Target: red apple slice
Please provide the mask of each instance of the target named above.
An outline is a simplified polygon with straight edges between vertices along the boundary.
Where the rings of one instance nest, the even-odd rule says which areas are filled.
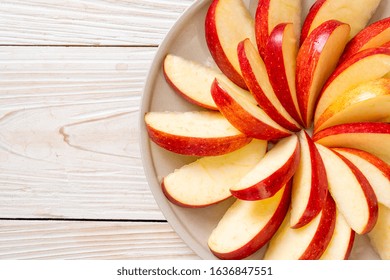
[[[273,0],[261,0],[258,2],[258,6],[256,10],[255,21],[255,28],[256,42],[260,53],[263,58],[264,56],[267,42],[268,38],[272,31],[278,24],[283,23],[293,23],[296,38],[299,38],[301,23],[301,0],[291,0],[287,1]]]
[[[377,199],[373,190],[367,179],[365,177],[351,162],[341,155],[336,153],[321,145],[317,144],[317,148],[323,160],[327,175],[329,191],[334,199],[338,208],[345,218],[350,227],[357,233],[362,234],[369,232],[374,226],[377,220],[378,210]]]
[[[267,142],[260,140],[252,140],[252,142],[242,148],[225,155],[210,157],[204,157],[199,159],[194,162],[184,166],[165,177],[162,182],[162,189],[167,198],[174,204],[184,207],[205,207],[223,201],[231,196],[230,187],[236,183],[255,166],[264,155],[267,147]]]
[[[314,141],[319,143],[328,147],[343,147],[359,149],[366,151],[375,155],[389,164],[390,164],[390,123],[366,122],[359,123],[343,124],[331,127],[316,133],[313,138]]]
[[[301,126],[292,118],[284,108],[277,97],[271,85],[265,64],[255,48],[248,38],[238,44],[238,49],[237,47],[239,61],[243,77],[250,91],[253,95],[262,109],[276,122],[283,127],[292,131],[299,131]]]
[[[356,53],[365,49],[379,47],[386,43],[390,41],[390,17],[388,17],[373,23],[359,32],[356,36],[353,37],[347,45],[345,50],[340,60],[343,61],[349,58]]]
[[[349,39],[353,38],[359,31],[366,27],[367,24],[376,10],[381,0],[317,0],[311,8],[303,24],[301,35],[301,43],[306,39],[313,30],[324,22],[333,19],[351,25],[351,30]]]
[[[375,156],[371,154],[361,150],[352,149],[348,148],[334,148],[335,151],[342,155],[354,164],[365,176],[369,182],[373,189],[376,195],[378,202],[390,208],[390,166],[386,163]]]
[[[238,200],[229,208],[220,221],[217,226],[212,232],[208,240],[208,245],[213,254],[222,259],[242,259],[252,254],[266,244],[272,237],[283,221],[289,207],[291,183],[288,183],[283,187],[273,196],[267,199],[256,201],[250,201]]]
[[[222,72],[232,81],[242,88],[246,88],[246,84],[242,78],[237,55],[237,44],[246,38],[250,38],[255,43],[254,26],[254,22],[249,12],[245,6],[242,0],[213,0],[208,10],[205,21],[205,35],[208,48],[214,60]]]
[[[304,226],[317,216],[317,214],[321,211],[326,199],[328,187],[325,167],[314,143],[306,132],[303,130],[298,134],[301,152],[299,164],[293,178],[293,182],[291,204],[291,211],[290,226],[293,228],[298,228]]]
[[[249,143],[252,140],[232,126],[220,112],[210,112],[202,111],[200,112],[150,112],[145,115],[146,128],[148,132],[150,139],[158,145],[167,150],[180,154],[198,156],[214,156],[228,153],[238,149]]]
[[[378,221],[376,225],[372,231],[368,234],[370,241],[372,245],[375,250],[383,260],[390,260],[390,229],[389,231],[390,225],[390,209],[380,204],[379,209],[379,216]]]
[[[336,209],[335,204],[331,196],[329,194],[323,209],[312,221],[305,226],[297,229],[292,229],[289,225],[289,215],[286,216],[285,220],[270,242],[263,260],[306,260],[319,259],[327,247],[332,237],[334,231],[336,219]]]
[[[383,79],[374,80],[361,84],[351,90],[346,92],[335,100],[322,114],[314,125],[314,131],[317,132],[328,127],[334,126],[339,124],[359,122],[373,122],[382,120],[382,119],[390,117],[390,79]]]
[[[298,44],[292,23],[281,23],[274,28],[269,37],[266,47],[266,51],[264,57],[264,61],[268,71],[269,79],[276,95],[283,107],[298,123],[302,123],[298,105],[295,80],[296,72],[296,59],[298,51]]]
[[[317,123],[320,117],[328,107],[347,91],[352,89],[360,84],[383,77],[390,71],[390,49],[382,48],[372,48],[359,52],[338,66],[324,86],[318,101],[316,108],[314,122]]]
[[[211,95],[210,90],[212,83],[216,77],[223,79],[224,75],[214,69],[204,66],[193,61],[187,60],[181,57],[170,54],[168,54],[164,61],[163,72],[167,82],[176,92],[190,102],[201,107],[213,110],[218,110],[218,109]]]
[[[336,221],[335,228],[333,233],[332,238],[325,251],[321,256],[320,260],[346,260],[349,258],[351,251],[353,247],[355,237],[355,233],[350,227],[341,213],[336,208]]]
[[[256,200],[268,198],[272,196],[284,185],[289,181],[294,174],[299,164],[300,152],[299,142],[297,136],[293,134],[289,137],[281,140],[264,156],[255,167],[236,184],[230,189],[233,195],[238,198],[244,200]]]
[[[296,82],[298,103],[303,121],[306,127],[310,127],[313,115],[314,107],[322,87],[337,65],[339,59],[348,41],[348,37],[350,30],[349,26],[338,21],[331,20],[323,23],[314,30],[305,40],[299,50],[297,58],[296,77]]]
[[[289,136],[292,133],[285,129],[272,120],[265,112],[256,105],[255,101],[251,99],[253,97],[251,96],[244,95],[228,85],[228,84],[216,79],[212,86],[211,91],[212,96],[215,102],[222,113],[229,121],[232,125],[245,134],[250,137],[265,140],[277,139]]]

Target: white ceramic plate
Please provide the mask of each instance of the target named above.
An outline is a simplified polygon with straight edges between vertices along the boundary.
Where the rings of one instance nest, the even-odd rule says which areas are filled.
[[[140,121],[141,125],[141,153],[146,176],[152,192],[161,210],[169,223],[178,234],[191,249],[203,259],[216,259],[208,249],[207,242],[209,235],[232,201],[228,200],[222,203],[202,209],[190,209],[178,207],[167,200],[161,190],[160,183],[162,178],[174,170],[194,160],[194,158],[174,154],[163,149],[150,142],[148,137],[143,119],[145,113],[151,111],[180,111],[199,110],[199,108],[192,105],[179,96],[169,87],[164,78],[162,70],[162,61],[169,52],[207,65],[216,67],[205,42],[204,26],[205,16],[211,1],[198,0],[180,17],[161,44],[152,63],[145,86],[142,100]],[[357,236],[350,259],[378,259],[377,255],[370,246],[367,238],[363,236]],[[390,14],[390,1],[384,0],[372,20],[374,21]],[[252,0],[244,1],[254,15],[258,1]],[[303,0],[304,6],[304,16],[314,1]],[[248,259],[258,259],[262,257],[264,250],[260,250]]]

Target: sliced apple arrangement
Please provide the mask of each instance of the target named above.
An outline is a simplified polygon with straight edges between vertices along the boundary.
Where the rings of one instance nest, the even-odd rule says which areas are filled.
[[[222,259],[244,259],[264,247],[264,259],[348,259],[354,244],[355,234],[367,234],[374,248],[383,259],[390,259],[390,75],[390,17],[367,25],[380,4],[380,0],[318,0],[313,4],[301,26],[302,12],[301,1],[259,0],[254,19],[242,0],[212,0],[205,18],[205,41],[218,68],[212,68],[173,54],[167,54],[163,64],[163,72],[167,82],[177,94],[200,108],[195,112],[148,112],[145,116],[146,129],[153,143],[171,152],[187,156],[198,156],[197,160],[174,171],[161,180],[162,191],[170,202],[181,207],[197,208],[210,206],[228,199],[232,199],[232,204],[210,234],[208,246],[215,256]]]

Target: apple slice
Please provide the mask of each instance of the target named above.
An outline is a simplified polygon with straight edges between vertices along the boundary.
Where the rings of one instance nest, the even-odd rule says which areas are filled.
[[[215,112],[199,111],[201,112],[150,112],[145,114],[145,120],[146,126],[150,139],[155,143],[163,148],[176,153],[185,155],[202,156],[214,156],[229,153],[242,147],[252,140],[243,134],[231,125],[221,113]]]
[[[390,79],[383,79],[374,80],[361,84],[351,90],[348,91],[334,101],[322,114],[314,125],[314,131],[317,132],[325,128],[345,123],[362,122],[373,122],[382,120],[382,119],[390,117]]]
[[[339,59],[348,41],[348,37],[350,30],[349,25],[334,20],[330,20],[323,23],[316,28],[306,39],[301,46],[297,55],[296,82],[298,102],[303,122],[306,127],[310,127],[312,119],[315,104],[323,85],[336,67]]]
[[[242,78],[237,55],[237,44],[246,38],[250,38],[255,43],[254,26],[254,21],[242,0],[213,0],[208,10],[205,21],[205,32],[206,42],[210,52],[216,63],[222,72],[232,81],[242,88],[246,88],[246,84]]]
[[[290,226],[293,228],[298,228],[304,226],[317,216],[322,209],[326,199],[328,187],[325,167],[314,143],[306,132],[303,129],[299,134],[300,151],[301,151],[299,164],[293,178],[291,205],[291,211]]]
[[[213,110],[218,110],[212,97],[210,91],[211,85],[215,78],[223,79],[223,75],[219,72],[211,68],[206,67],[193,61],[187,60],[181,57],[169,54],[164,58],[163,71],[164,75],[167,82],[178,94],[190,102],[201,107]]]
[[[327,247],[332,237],[334,231],[336,219],[336,206],[331,196],[327,195],[326,202],[321,212],[309,223],[305,226],[297,229],[292,229],[289,225],[290,215],[288,214],[279,229],[271,240],[264,257],[264,260],[308,260],[319,259]]]
[[[294,32],[294,28],[292,23],[281,23],[274,28],[269,37],[266,47],[266,51],[264,57],[265,66],[266,66],[270,82],[276,95],[283,107],[298,123],[302,124],[301,116],[300,116],[297,98],[295,79],[296,73],[296,59],[298,51],[298,44],[296,35]]]
[[[365,176],[369,182],[373,189],[376,195],[378,202],[390,208],[390,166],[386,163],[375,156],[371,154],[361,150],[352,149],[348,148],[334,148],[333,150],[342,155],[354,164]]]
[[[351,25],[351,31],[348,39],[352,38],[365,27],[378,7],[381,0],[317,0],[311,8],[308,13],[302,27],[301,38],[301,43],[309,36],[312,31],[324,22],[333,19]]]
[[[255,167],[236,184],[230,189],[233,195],[238,198],[244,200],[257,200],[269,198],[274,195],[284,185],[289,181],[294,174],[298,166],[300,157],[300,149],[298,137],[294,134],[287,138],[280,140],[259,162]]]
[[[292,131],[299,131],[301,126],[291,117],[281,104],[274,91],[271,84],[264,61],[260,56],[254,46],[249,39],[246,39],[239,43],[237,48],[239,61],[243,77],[250,91],[253,95],[262,109],[276,122],[283,127]]]
[[[375,155],[389,164],[390,164],[390,123],[366,122],[359,123],[343,124],[330,127],[317,133],[313,136],[313,140],[328,147],[343,147],[359,149],[366,151]]]
[[[314,122],[317,123],[320,117],[328,107],[347,91],[352,89],[360,84],[383,77],[390,71],[390,49],[382,48],[372,48],[359,52],[338,66],[324,86],[319,98],[316,108]]]
[[[357,233],[362,234],[369,232],[375,225],[377,218],[378,210],[377,199],[373,190],[370,184],[364,175],[347,159],[343,156],[332,151],[324,146],[317,144],[317,148],[323,160],[327,175],[329,191],[334,199],[338,208],[345,218],[350,227]]]
[[[273,0],[259,0],[258,5],[256,10],[255,21],[255,29],[256,41],[260,55],[264,57],[266,50],[266,46],[269,36],[274,28],[281,23],[291,23],[294,25],[294,29],[295,37],[299,38],[300,31],[301,27],[301,16],[302,6],[301,4],[302,0],[291,0],[287,1]]]
[[[390,41],[390,17],[388,17],[373,23],[359,32],[356,36],[353,37],[347,45],[345,50],[340,60],[343,61],[349,58],[356,53],[365,49],[379,47],[386,43]]]
[[[230,187],[236,183],[256,165],[265,154],[268,142],[254,139],[247,145],[237,150],[225,155],[210,157],[204,157],[197,160],[176,170],[165,177],[162,182],[162,189],[167,198],[173,203],[180,206],[193,208],[209,206],[224,200],[231,196]]]
[[[333,233],[332,238],[325,251],[321,256],[320,260],[346,260],[349,258],[351,251],[353,247],[355,236],[355,232],[352,230],[339,210],[336,209],[336,221],[335,228]]]
[[[266,244],[272,237],[283,221],[288,210],[290,198],[291,183],[289,182],[283,187],[273,196],[267,199],[256,201],[250,201],[238,200],[229,208],[220,221],[217,226],[212,232],[208,240],[208,245],[212,253],[220,259],[242,259],[252,254]]]
[[[368,234],[370,241],[374,249],[379,255],[383,260],[390,260],[390,229],[389,231],[390,225],[390,209],[382,205],[379,205],[379,216],[378,221],[376,225],[372,231]]]
[[[285,129],[272,120],[264,111],[257,106],[251,95],[247,96],[242,94],[231,87],[228,84],[216,79],[212,86],[211,91],[212,96],[215,102],[222,113],[229,121],[232,125],[245,134],[250,137],[265,140],[277,139],[289,136],[292,133]]]

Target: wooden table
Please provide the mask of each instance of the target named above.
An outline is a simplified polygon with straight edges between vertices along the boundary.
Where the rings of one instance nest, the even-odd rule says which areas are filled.
[[[189,0],[1,0],[0,5],[0,259],[198,259],[169,226],[156,204],[147,184],[140,159],[139,138],[139,110],[143,85],[150,65],[159,44],[175,21],[193,1]]]

